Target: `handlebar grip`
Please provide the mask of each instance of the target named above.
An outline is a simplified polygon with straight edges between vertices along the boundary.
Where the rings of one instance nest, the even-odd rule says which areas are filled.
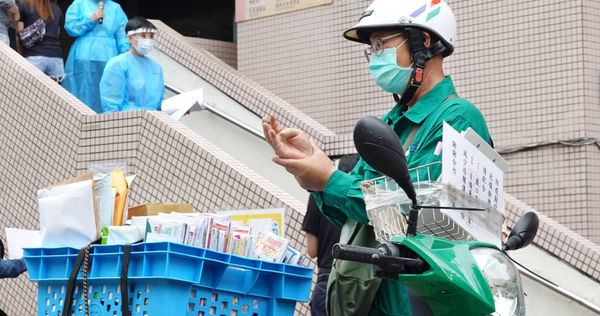
[[[333,257],[339,259],[372,264],[374,263],[373,256],[377,254],[383,255],[383,251],[377,248],[373,248],[351,245],[337,243],[333,245],[332,251]]]

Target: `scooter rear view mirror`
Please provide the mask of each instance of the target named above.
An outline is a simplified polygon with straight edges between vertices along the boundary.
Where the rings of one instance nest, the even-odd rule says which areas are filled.
[[[514,226],[512,230],[507,239],[506,243],[502,247],[503,251],[516,250],[524,247],[529,245],[533,240],[537,232],[539,225],[539,220],[537,215],[533,212],[529,212],[524,215],[519,220]]]
[[[415,207],[417,205],[416,194],[408,169],[406,157],[401,143],[398,137],[391,127],[381,120],[372,116],[366,116],[359,120],[354,129],[353,137],[355,146],[359,154],[369,165],[382,174],[391,177],[404,190]]]

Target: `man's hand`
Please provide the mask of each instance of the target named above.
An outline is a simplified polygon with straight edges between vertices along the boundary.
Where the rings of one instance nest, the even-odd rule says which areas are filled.
[[[323,191],[329,179],[336,169],[333,163],[325,153],[313,143],[311,143],[312,150],[311,154],[303,158],[288,159],[280,157],[274,157],[272,161],[286,168],[286,170],[294,176],[301,187],[307,190],[314,191]]]
[[[278,124],[273,113],[269,116],[262,119],[263,130],[266,140],[274,150],[277,156],[273,158],[274,162],[286,168],[286,170],[294,176],[301,187],[307,190],[316,191],[322,191],[330,177],[336,169],[333,163],[325,153],[313,143],[309,139],[303,131],[296,129],[288,128],[284,128]]]
[[[297,159],[304,158],[312,154],[312,145],[306,134],[300,130],[292,128],[282,128],[277,122],[274,115],[272,113],[270,116],[262,119],[263,132],[266,140],[271,146],[278,157],[288,159]]]

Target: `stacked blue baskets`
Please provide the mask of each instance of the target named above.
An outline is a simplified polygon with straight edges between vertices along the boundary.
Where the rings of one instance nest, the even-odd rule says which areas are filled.
[[[90,247],[88,278],[89,315],[121,315],[121,304],[128,303],[131,315],[178,315],[196,316],[211,315],[244,316],[273,315],[293,315],[297,301],[308,301],[312,276],[312,268],[256,260],[174,243],[161,242],[136,244],[131,246],[128,274],[128,302],[121,302],[120,283],[121,264],[123,256],[123,245],[98,245]],[[74,248],[24,248],[24,256],[31,281],[38,281],[38,315],[61,315],[67,290],[67,282],[79,250]],[[72,315],[85,315],[84,296],[82,289],[82,274],[80,270],[72,301]]]

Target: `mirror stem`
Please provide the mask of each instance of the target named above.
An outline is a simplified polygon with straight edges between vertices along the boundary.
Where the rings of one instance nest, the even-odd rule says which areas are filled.
[[[416,203],[414,203],[409,212],[408,224],[407,229],[406,235],[409,237],[414,237],[416,234],[418,219],[418,210],[416,206]]]

